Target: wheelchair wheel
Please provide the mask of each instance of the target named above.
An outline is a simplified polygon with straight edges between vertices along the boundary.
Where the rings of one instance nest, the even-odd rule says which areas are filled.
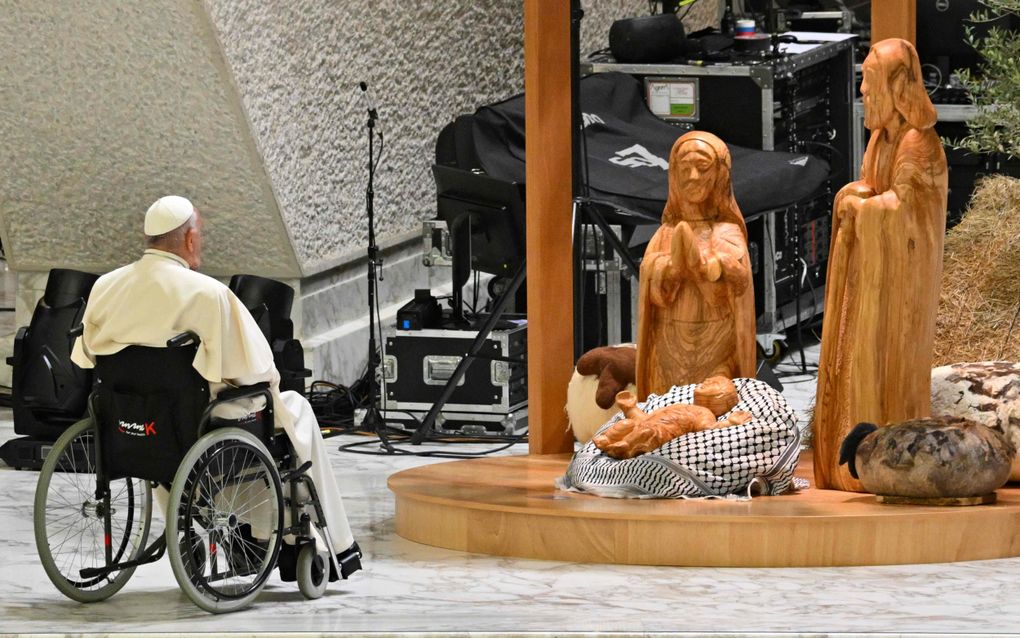
[[[117,479],[109,483],[110,500],[96,498],[96,429],[92,419],[85,419],[70,427],[54,444],[42,466],[35,495],[33,520],[37,550],[47,575],[60,592],[77,602],[94,602],[108,598],[122,588],[134,572],[134,566],[101,577],[83,578],[79,573],[84,569],[106,566],[104,509],[109,506],[111,515],[111,544],[114,563],[137,558],[147,541],[151,519],[151,489],[147,481],[131,478]]]
[[[167,522],[167,546],[174,575],[185,594],[199,607],[212,613],[224,613],[247,608],[258,595],[277,562],[283,526],[283,492],[274,460],[261,441],[251,434],[237,428],[224,428],[205,434],[187,453],[176,473],[170,495]],[[181,548],[201,548],[196,551],[183,552]]]
[[[296,578],[300,592],[308,599],[317,599],[323,595],[328,585],[330,569],[328,553],[317,551],[315,542],[308,542],[301,549],[298,556],[296,571]]]

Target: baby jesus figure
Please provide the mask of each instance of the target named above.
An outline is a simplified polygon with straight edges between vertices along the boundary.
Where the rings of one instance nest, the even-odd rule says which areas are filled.
[[[595,445],[608,456],[618,459],[629,459],[658,448],[670,440],[687,433],[745,424],[753,418],[747,411],[736,411],[723,420],[717,421],[718,417],[730,411],[738,402],[737,392],[732,380],[719,376],[707,378],[695,388],[693,405],[677,404],[663,407],[647,415],[637,407],[637,398],[634,393],[625,391],[617,394],[615,402],[626,417],[594,438]]]

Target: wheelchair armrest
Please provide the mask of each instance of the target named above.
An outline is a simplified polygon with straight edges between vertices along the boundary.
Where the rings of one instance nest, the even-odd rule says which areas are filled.
[[[242,398],[253,397],[261,395],[269,396],[268,393],[270,386],[269,382],[263,382],[252,385],[226,389],[218,393],[213,403],[220,403],[235,400]]]
[[[181,347],[193,344],[197,345],[200,341],[199,335],[191,331],[186,331],[171,338],[166,342],[166,346],[169,348]]]
[[[239,399],[260,396],[265,396],[266,404],[262,411],[266,431],[272,433],[275,427],[274,406],[269,382],[262,382],[256,384],[226,389],[218,393],[217,397],[208,404],[201,417],[198,428],[198,436],[201,437],[205,432],[212,417],[212,411],[218,405]]]
[[[289,380],[294,379],[311,377],[312,371],[306,368],[295,370],[280,370],[281,378]]]

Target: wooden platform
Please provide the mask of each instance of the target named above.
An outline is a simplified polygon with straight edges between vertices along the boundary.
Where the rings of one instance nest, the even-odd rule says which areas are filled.
[[[659,565],[774,567],[901,564],[964,561],[1020,556],[1020,487],[999,489],[997,504],[968,507],[934,507],[878,504],[872,495],[810,489],[784,496],[757,497],[751,501],[620,500],[555,490],[553,480],[564,473],[570,455],[534,455],[475,459],[436,464],[399,472],[387,481],[396,498],[396,532],[404,538],[429,545],[469,552],[564,561]],[[810,456],[803,456],[797,474],[811,481]]]

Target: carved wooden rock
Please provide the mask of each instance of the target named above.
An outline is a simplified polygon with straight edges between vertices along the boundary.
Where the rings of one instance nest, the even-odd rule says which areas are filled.
[[[1020,363],[994,361],[992,362],[960,363],[932,369],[931,385],[932,413],[938,416],[968,418],[1001,433],[1016,448],[1020,451]],[[1020,454],[1012,460],[1009,481],[1020,481]]]
[[[946,419],[928,418],[908,421],[900,424],[878,428],[860,440],[855,453],[856,471],[865,490],[873,494],[927,499],[976,497],[991,493],[1007,481],[1015,449],[1000,433],[978,423],[964,419]]]
[[[742,216],[733,197],[730,176],[731,159],[727,147],[717,136],[694,130],[678,138],[671,151],[669,167],[669,194],[660,227],[647,245],[640,272],[637,380],[638,396],[643,399],[651,393],[662,394],[675,385],[697,384],[712,376],[753,377],[755,372],[755,319],[751,273],[747,251],[747,235]]]
[[[872,132],[863,161],[860,180],[846,185],[834,199],[831,243],[826,283],[826,295],[813,433],[815,479],[818,487],[861,492],[863,486],[838,465],[839,445],[857,422],[871,422],[880,426],[930,416],[930,374],[941,271],[948,182],[942,143],[933,128],[937,116],[924,87],[916,50],[905,40],[891,39],[875,43],[863,65],[862,93],[865,109],[865,124]]]

